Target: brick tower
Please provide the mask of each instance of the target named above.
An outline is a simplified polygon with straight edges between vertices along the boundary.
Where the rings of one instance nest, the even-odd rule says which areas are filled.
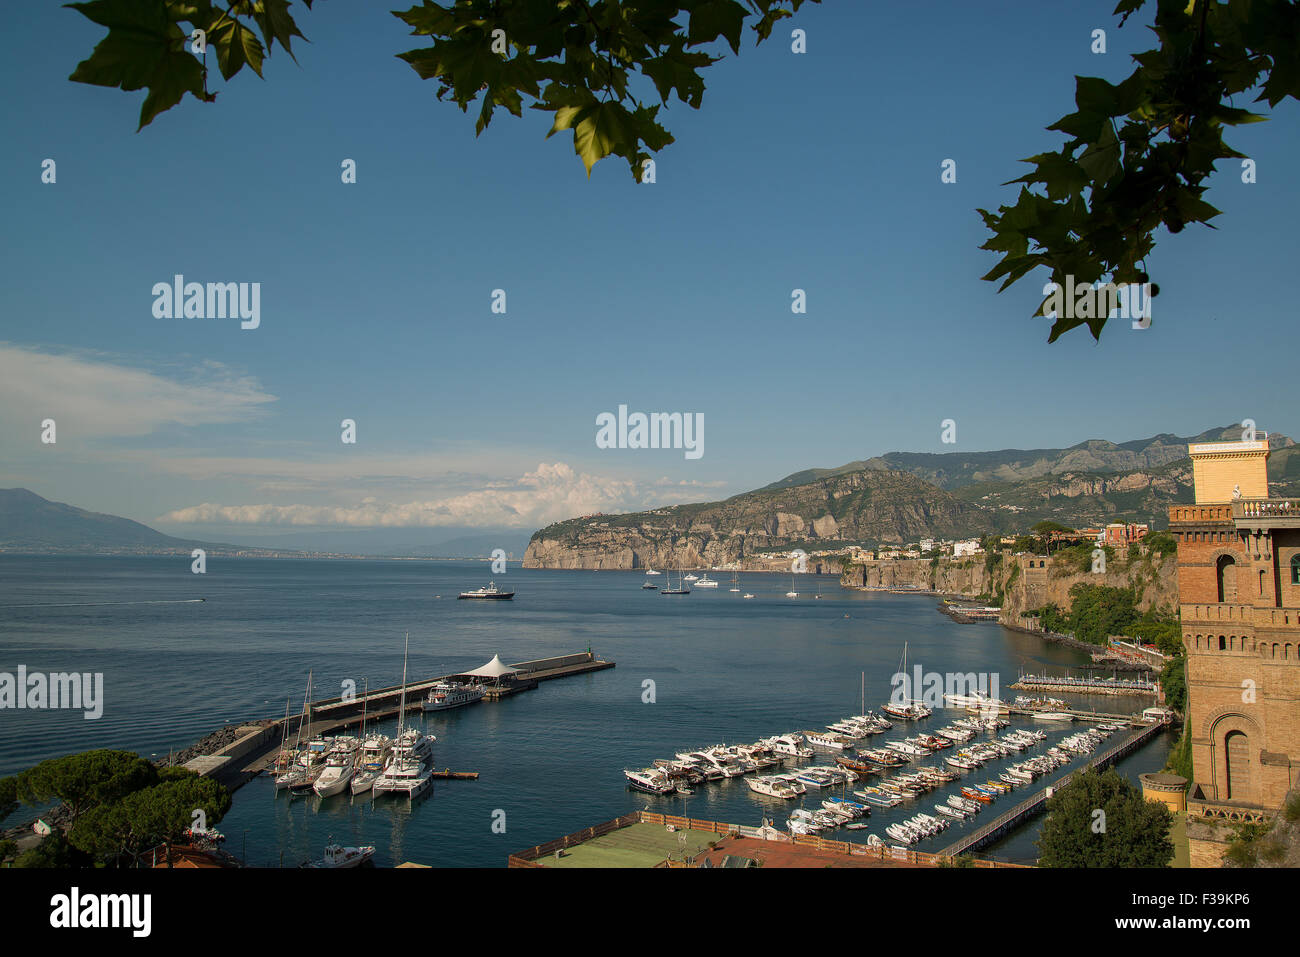
[[[1188,797],[1189,833],[1193,865],[1216,865],[1230,831],[1217,824],[1264,819],[1282,804],[1287,791],[1300,785],[1300,500],[1268,499],[1266,464],[1269,453],[1267,440],[1201,443],[1189,446],[1194,475],[1195,504],[1169,507],[1170,530],[1177,541],[1181,623],[1187,660],[1188,696],[1187,728],[1191,736],[1193,780]]]

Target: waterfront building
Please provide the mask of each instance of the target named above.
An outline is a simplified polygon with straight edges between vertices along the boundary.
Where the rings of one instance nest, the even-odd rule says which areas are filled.
[[[1195,486],[1195,504],[1169,506],[1169,528],[1177,543],[1181,623],[1187,659],[1187,730],[1191,738],[1193,777],[1188,796],[1189,838],[1192,866],[1217,866],[1235,823],[1267,820],[1282,804],[1288,791],[1300,785],[1300,500],[1269,499],[1266,467],[1269,451],[1266,438],[1253,441],[1196,443],[1190,446]]]
[[[955,542],[953,546],[953,557],[972,556],[982,552],[982,547],[978,539]]]

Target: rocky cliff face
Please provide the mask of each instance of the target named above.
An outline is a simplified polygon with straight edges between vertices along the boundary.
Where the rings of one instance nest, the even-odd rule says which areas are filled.
[[[1177,563],[1174,556],[1153,556],[1128,563],[1121,557],[1108,563],[1106,574],[1095,574],[1053,562],[1044,575],[1034,575],[1026,571],[1023,559],[1008,555],[990,563],[983,554],[972,558],[953,559],[876,561],[852,565],[841,578],[841,585],[852,588],[900,588],[929,590],[971,597],[1002,595],[1003,601],[1000,622],[1020,626],[1023,613],[1053,603],[1066,612],[1071,608],[1070,588],[1081,582],[1117,587],[1135,586],[1139,593],[1138,609],[1156,608],[1176,612],[1178,605]]]
[[[525,554],[524,567],[613,569],[697,567],[735,562],[761,551],[839,547],[845,542],[905,542],[925,536],[957,537],[989,530],[991,522],[986,508],[964,502],[912,476],[887,470],[863,470],[789,488],[751,492],[721,502],[688,505],[617,516],[597,516],[557,523],[535,533]]]

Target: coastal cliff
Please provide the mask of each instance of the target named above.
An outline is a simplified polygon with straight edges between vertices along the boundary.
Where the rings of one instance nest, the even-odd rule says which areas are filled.
[[[957,536],[990,530],[992,523],[988,509],[958,500],[955,496],[906,473],[874,468],[822,479],[792,487],[749,492],[721,502],[684,505],[622,515],[590,516],[554,524],[535,533],[525,553],[524,568],[634,569],[648,567],[676,568],[707,567],[743,561],[761,551],[841,548],[845,542],[903,542],[923,536]],[[809,558],[809,571],[840,573],[839,559],[820,561]]]
[[[1110,561],[1104,574],[1081,570],[1076,563],[1046,558],[1047,567],[1031,567],[1030,563],[1044,561],[1040,556],[998,554],[973,557],[875,561],[852,564],[841,577],[842,587],[868,590],[893,589],[928,591],[974,599],[1001,600],[1000,623],[1024,628],[1023,613],[1054,603],[1065,613],[1071,606],[1070,588],[1079,583],[1119,587],[1134,587],[1140,612],[1153,608],[1175,613],[1178,607],[1177,561],[1174,555],[1144,554],[1130,561],[1121,555]]]

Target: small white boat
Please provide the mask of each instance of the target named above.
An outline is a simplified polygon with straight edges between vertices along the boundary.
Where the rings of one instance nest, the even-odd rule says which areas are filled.
[[[328,797],[336,795],[347,789],[355,772],[355,766],[350,759],[332,757],[313,784],[313,789],[319,797]]]
[[[697,579],[695,585],[696,588],[705,588],[716,589],[719,587],[719,583],[715,580],[708,578],[707,573],[705,575]]]
[[[684,576],[684,581],[697,581],[699,577],[692,573]]]
[[[744,599],[752,599],[756,597],[751,593],[746,593],[741,597]]]
[[[326,868],[335,869],[356,867],[369,860],[375,854],[376,848],[372,846],[346,847],[335,844],[331,844],[325,848],[323,859],[303,865],[308,868]]]
[[[647,567],[645,574],[648,576],[657,576],[662,574],[661,572],[653,569],[654,568]]]

